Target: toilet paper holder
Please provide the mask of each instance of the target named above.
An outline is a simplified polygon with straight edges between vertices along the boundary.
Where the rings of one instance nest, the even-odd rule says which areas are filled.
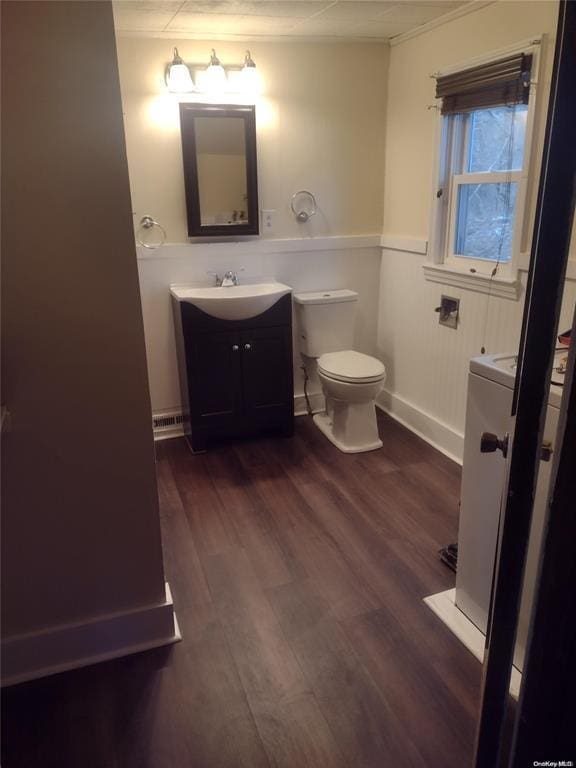
[[[439,312],[439,323],[451,328],[456,329],[458,324],[459,308],[459,299],[443,295],[441,297],[440,306],[435,308],[435,312]]]

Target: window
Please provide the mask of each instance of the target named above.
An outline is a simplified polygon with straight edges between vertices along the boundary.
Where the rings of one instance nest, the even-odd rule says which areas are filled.
[[[435,262],[447,269],[485,277],[513,278],[521,246],[529,159],[533,98],[530,94],[534,61],[534,49],[529,49],[454,72],[437,76],[437,98],[441,98],[441,146],[438,167],[439,183],[435,190],[435,236],[431,239]]]
[[[460,135],[454,140],[453,155],[448,182],[449,215],[446,257],[453,258],[511,263],[517,218],[518,187],[521,182],[525,143],[527,104],[491,108],[484,108],[448,118],[458,124],[455,132]]]

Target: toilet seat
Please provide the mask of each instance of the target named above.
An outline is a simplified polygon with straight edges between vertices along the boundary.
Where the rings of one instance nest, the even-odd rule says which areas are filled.
[[[337,381],[356,383],[371,383],[379,381],[385,376],[385,367],[380,361],[371,356],[351,350],[343,350],[337,352],[327,353],[320,356],[317,363],[319,372],[328,377]]]

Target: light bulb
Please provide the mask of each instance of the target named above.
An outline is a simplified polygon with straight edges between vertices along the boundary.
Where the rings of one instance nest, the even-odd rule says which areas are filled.
[[[194,87],[190,72],[187,66],[179,55],[177,48],[174,48],[174,56],[171,64],[168,69],[166,80],[169,91],[177,93],[190,92],[194,90]]]
[[[221,92],[226,90],[227,80],[225,71],[213,48],[209,66],[207,67],[203,81],[204,88],[208,91],[213,92]]]
[[[253,60],[251,59],[250,51],[246,51],[244,66],[242,70],[242,91],[248,94],[256,95],[260,93],[261,89],[261,82],[260,75]]]

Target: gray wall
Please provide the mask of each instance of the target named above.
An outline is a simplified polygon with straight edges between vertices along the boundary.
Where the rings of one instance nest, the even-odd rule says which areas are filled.
[[[2,7],[2,198],[4,401],[11,413],[11,431],[4,439],[4,633],[12,635],[163,601],[164,584],[147,374],[111,4],[107,2],[3,2]]]

